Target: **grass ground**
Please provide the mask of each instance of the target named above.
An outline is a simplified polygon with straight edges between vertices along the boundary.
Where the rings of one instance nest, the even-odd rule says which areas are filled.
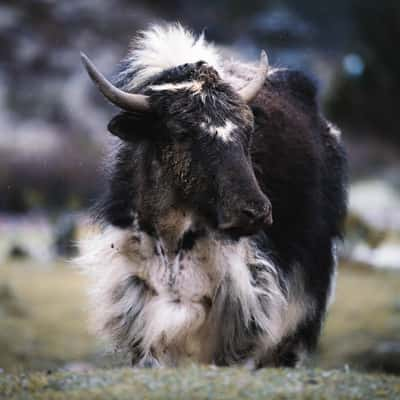
[[[72,362],[89,362],[102,365],[107,358],[101,358],[103,348],[88,331],[85,291],[85,278],[70,266],[60,263],[50,269],[46,269],[23,262],[19,262],[0,267],[0,368],[14,372],[30,370],[44,370],[58,368]],[[318,366],[329,368],[341,367],[345,364],[356,367],[365,367],[365,363],[359,356],[372,351],[383,341],[400,342],[400,274],[395,272],[387,272],[346,265],[341,265],[337,287],[336,300],[328,315],[324,329],[320,347],[315,362]],[[1,300],[2,287],[7,288],[9,300]]]
[[[140,399],[174,400],[185,399],[217,399],[221,400],[250,399],[289,400],[298,399],[328,400],[345,399],[400,399],[400,378],[386,375],[372,375],[340,371],[266,369],[254,372],[239,368],[217,368],[192,366],[184,369],[138,370],[127,369],[99,370],[81,374],[60,372],[50,375],[39,373],[22,376],[0,376],[0,394],[9,400],[26,400],[30,399],[51,400],[66,400],[83,399],[87,400]]]
[[[0,399],[55,399],[74,398],[95,399],[132,398],[132,393],[138,394],[137,398],[171,399],[188,398],[216,398],[221,399],[250,398],[309,399],[333,399],[400,398],[400,379],[386,375],[372,375],[358,374],[355,370],[388,370],[387,363],[400,355],[390,354],[373,362],[375,349],[385,342],[400,342],[400,273],[377,271],[351,265],[342,265],[340,269],[335,303],[330,311],[324,329],[319,352],[310,365],[325,368],[339,368],[336,372],[311,369],[302,369],[294,371],[269,370],[253,373],[239,369],[215,369],[192,366],[183,370],[143,371],[133,371],[128,369],[96,370],[87,373],[65,372],[59,371],[72,364],[89,363],[95,368],[112,366],[110,358],[102,357],[103,349],[88,332],[85,295],[85,278],[68,265],[58,264],[48,270],[22,261],[0,267],[0,373]]]
[[[400,272],[370,269],[361,266],[342,264],[339,272],[336,296],[336,300],[330,311],[324,328],[319,350],[320,358],[318,365],[327,368],[337,367],[344,364],[348,364],[356,368],[374,370],[383,370],[400,373],[400,353],[390,354],[378,353],[384,343],[400,343]],[[397,361],[392,359],[397,356]]]
[[[4,291],[8,290],[8,300],[0,316],[0,367],[8,371],[16,372],[26,370],[39,370],[55,368],[76,360],[89,360],[96,351],[95,342],[87,330],[84,285],[84,278],[77,272],[62,264],[58,264],[50,269],[44,269],[39,266],[25,263],[13,263],[0,268],[0,279]],[[19,312],[14,312],[9,310],[11,304]]]

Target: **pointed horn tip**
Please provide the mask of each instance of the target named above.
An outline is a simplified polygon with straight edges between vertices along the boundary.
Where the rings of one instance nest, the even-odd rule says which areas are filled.
[[[261,89],[267,77],[269,68],[268,57],[265,51],[261,50],[260,54],[260,58],[259,65],[255,74],[254,78],[243,88],[239,92],[239,94],[246,103],[251,102],[257,95],[257,94]]]
[[[88,68],[91,64],[91,62],[89,58],[85,53],[81,51],[80,54],[81,61],[85,67],[87,70]]]
[[[80,51],[80,57],[82,61],[86,61],[88,58],[84,52],[82,51]]]
[[[87,57],[85,53],[81,52],[80,53],[81,60],[90,78],[98,88],[103,95],[112,103],[118,107],[129,112],[134,111],[146,111],[150,110],[149,100],[147,96],[139,94],[131,94],[123,91],[116,87],[103,76],[97,69],[91,60]]]
[[[268,56],[265,50],[261,50],[260,59],[260,64],[265,65],[263,66],[269,67],[269,63]]]

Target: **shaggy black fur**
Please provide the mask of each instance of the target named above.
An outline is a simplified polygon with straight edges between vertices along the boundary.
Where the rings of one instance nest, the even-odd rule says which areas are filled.
[[[325,313],[327,297],[334,268],[333,241],[341,238],[346,208],[347,169],[345,152],[339,140],[330,133],[329,126],[318,108],[316,88],[312,81],[299,71],[279,70],[269,75],[261,91],[249,109],[228,84],[220,80],[216,71],[200,62],[175,68],[155,78],[151,83],[178,82],[196,79],[204,82],[205,100],[184,90],[168,93],[148,90],[154,113],[140,114],[121,113],[110,122],[109,131],[123,139],[110,178],[108,191],[98,206],[97,215],[105,223],[124,228],[130,227],[137,216],[140,227],[155,236],[157,220],[170,208],[190,210],[199,215],[207,226],[216,229],[222,218],[233,218],[248,203],[256,209],[272,204],[273,225],[254,226],[242,216],[238,217],[238,231],[232,232],[231,239],[251,233],[259,248],[272,255],[282,280],[291,275],[294,266],[301,266],[306,294],[315,301],[316,309],[297,329],[290,337],[283,338],[275,353],[261,358],[259,366],[270,365],[294,366],[301,351],[314,349]],[[219,364],[228,364],[243,359],[253,348],[258,327],[243,328],[240,313],[228,297],[224,297],[226,313],[232,317],[224,325],[236,339],[228,342],[221,336],[220,350],[215,361]],[[237,127],[232,134],[235,139],[227,144],[215,135],[210,135],[209,126],[222,126],[228,118]],[[187,250],[193,247],[198,235],[190,233],[181,240],[181,247]],[[210,122],[206,129],[199,126],[206,116]]]

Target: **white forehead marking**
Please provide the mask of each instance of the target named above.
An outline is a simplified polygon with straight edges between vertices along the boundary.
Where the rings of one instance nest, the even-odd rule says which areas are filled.
[[[229,120],[227,120],[224,125],[216,128],[219,137],[225,142],[230,141],[233,139],[232,135],[231,135],[235,128],[237,128],[238,127]]]
[[[201,122],[200,127],[206,130],[209,134],[213,135],[217,134],[219,138],[225,142],[229,142],[234,140],[233,139],[232,133],[237,127],[238,126],[231,122],[233,121],[227,120],[226,120],[224,125],[221,126],[209,125],[208,126],[206,122]]]
[[[175,91],[183,89],[187,89],[192,91],[195,93],[200,93],[202,89],[202,82],[195,80],[191,81],[189,81],[174,83],[165,83],[157,85],[153,85],[149,86],[150,89],[154,91]]]

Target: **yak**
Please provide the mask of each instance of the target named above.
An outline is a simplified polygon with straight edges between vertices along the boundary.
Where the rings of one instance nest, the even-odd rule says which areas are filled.
[[[267,366],[297,366],[316,346],[326,312],[334,293],[337,243],[341,240],[346,207],[347,166],[339,130],[321,114],[315,82],[300,71],[269,67],[266,53],[262,51],[259,63],[246,62],[225,54],[223,49],[178,24],[152,25],[137,35],[127,56],[120,63],[113,79],[107,80],[83,53],[82,60],[90,77],[104,96],[121,110],[107,125],[117,144],[107,164],[107,185],[95,207],[96,234],[82,243],[79,263],[89,272],[93,322],[97,332],[106,338],[137,367],[176,366],[188,359],[220,366],[244,365],[256,368]]]

